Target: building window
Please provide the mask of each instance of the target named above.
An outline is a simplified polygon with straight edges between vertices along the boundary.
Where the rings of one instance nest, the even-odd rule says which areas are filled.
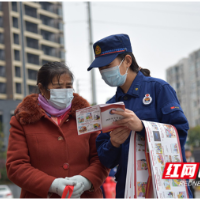
[[[62,7],[61,7],[57,9],[57,14],[61,17],[63,17]]]
[[[0,11],[2,11],[2,2],[0,2]]]
[[[43,37],[43,39],[54,42],[58,42],[58,41],[55,34],[51,32],[43,30],[41,30],[41,34]]]
[[[4,66],[0,66],[0,77],[5,77],[5,67]]]
[[[4,83],[0,82],[0,93],[2,94],[6,94],[6,83]]]
[[[17,2],[12,2],[12,11],[18,12],[16,11],[18,11],[17,6]]]
[[[21,77],[21,67],[15,66],[15,77]]]
[[[30,32],[37,33],[38,33],[38,28],[37,24],[25,21],[27,22],[25,22],[26,26],[26,30]]]
[[[0,44],[4,44],[4,34],[2,33],[0,33]]]
[[[32,85],[28,85],[29,93],[29,94],[36,93],[37,93],[37,87]]]
[[[39,56],[37,55],[32,54],[28,53],[27,52],[27,57],[28,63],[33,63],[31,64],[39,65]]]
[[[13,25],[13,27],[18,28],[18,18],[14,17],[12,17]]]
[[[35,80],[37,80],[37,71],[36,70],[28,69],[28,79]]]
[[[42,65],[47,64],[49,61],[46,60],[42,60]]]
[[[21,83],[17,83],[15,84],[16,86],[16,92],[17,94],[21,94],[22,92],[21,87]]]
[[[4,50],[0,49],[0,60],[5,60],[5,54]]]
[[[50,12],[55,13],[56,13],[56,9],[55,11],[54,6],[52,3],[46,2],[39,2],[41,5],[42,9],[43,9]]]
[[[27,37],[26,40],[27,44],[26,42],[27,46],[28,47],[36,49],[39,49],[38,40],[31,38]]]
[[[32,17],[37,18],[37,12],[36,8],[35,8],[25,5],[24,9],[25,7],[25,14]]]
[[[14,32],[13,36],[14,44],[19,44],[19,34],[15,34]]]
[[[55,48],[44,45],[42,45],[42,51],[43,51],[45,55],[54,56],[52,57],[57,57],[56,49]]]
[[[63,31],[63,23],[61,22],[59,22],[58,25],[59,30]]]
[[[60,51],[60,58],[64,60],[65,58],[65,52],[64,51]]]
[[[1,111],[0,113],[0,133],[4,132],[3,131],[3,116]]]
[[[57,28],[56,24],[54,19],[43,15],[40,15],[40,19],[41,19],[43,24],[49,26],[54,27],[52,28]]]
[[[62,45],[64,45],[64,38],[65,37],[61,36],[59,38],[59,43]]]
[[[0,27],[3,27],[3,19],[4,18],[0,17]]]
[[[14,54],[15,60],[20,61],[20,51],[18,50],[14,50]]]

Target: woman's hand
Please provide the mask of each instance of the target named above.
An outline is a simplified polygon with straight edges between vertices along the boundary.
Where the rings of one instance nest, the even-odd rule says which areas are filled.
[[[66,177],[65,179],[72,181],[76,181],[77,183],[82,185],[82,187],[77,189],[76,191],[74,187],[74,189],[73,193],[71,197],[72,198],[80,198],[80,197],[84,191],[90,190],[92,185],[92,183],[86,178],[80,175],[76,175],[72,177]]]
[[[120,127],[118,128],[117,128],[110,132],[110,140],[113,146],[118,148],[120,145],[124,143],[129,136],[130,134],[130,129],[129,129],[126,127]]]
[[[64,190],[67,185],[69,185],[73,186],[78,187],[78,189],[83,186],[80,185],[82,184],[78,185],[76,181],[71,180],[67,180],[63,178],[56,178],[52,183],[49,189],[49,192],[59,194],[57,195],[62,196]]]
[[[117,125],[126,127],[130,129],[131,130],[139,132],[142,131],[143,127],[142,121],[139,119],[133,111],[126,109],[124,110],[126,111],[117,111],[113,110],[112,113],[120,115],[124,117],[125,118],[114,122],[113,123],[113,124],[117,124]]]

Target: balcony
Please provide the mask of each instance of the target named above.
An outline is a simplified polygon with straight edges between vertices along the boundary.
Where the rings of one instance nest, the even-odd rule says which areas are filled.
[[[5,67],[4,66],[0,66],[0,77],[5,77]]]
[[[65,60],[65,52],[64,51],[60,51],[60,58],[63,60]]]
[[[33,80],[37,80],[37,76],[38,72],[36,70],[28,69],[28,79]]]
[[[4,83],[0,82],[0,94],[6,94],[6,83]]]
[[[42,9],[52,13],[57,14],[55,5],[51,3],[47,2],[39,2],[41,6]]]
[[[41,35],[42,35],[44,40],[46,40],[57,43],[58,41],[57,37],[56,39],[56,34],[49,32],[50,31],[41,30]]]
[[[64,45],[64,38],[65,37],[61,36],[59,38],[59,43],[62,45]]]
[[[14,45],[15,44],[19,44],[19,34],[14,33],[13,36]]]
[[[25,15],[31,16],[32,17],[37,18],[37,9],[26,5],[24,5],[25,13]]]
[[[42,24],[43,24],[47,26],[49,26],[57,29],[58,27],[57,23],[56,22],[54,18],[53,20],[53,18],[42,15],[40,15],[40,20],[41,18]]]
[[[25,22],[26,26],[26,31],[32,32],[33,33],[38,33],[38,28],[37,24],[25,21],[27,22]]]
[[[5,58],[5,54],[4,50],[0,49],[0,60],[3,60],[4,62]]]
[[[18,18],[14,17],[12,17],[13,27],[18,28],[19,27],[18,22]]]
[[[0,17],[0,27],[3,28],[3,19],[4,18]]]
[[[59,57],[57,50],[55,48],[44,45],[42,45],[42,50],[45,55],[56,57]]]
[[[17,94],[22,94],[22,90],[21,87],[22,89],[21,83],[15,83],[16,91]]]
[[[37,93],[37,87],[32,85],[28,85],[29,94],[36,93]]]
[[[35,65],[39,65],[39,56],[37,55],[32,54],[28,53],[27,54],[27,59],[28,63],[35,64]]]
[[[18,50],[14,50],[14,57],[16,61],[20,61],[20,51]]]
[[[15,77],[19,77],[20,79],[21,75],[21,67],[15,66]]]
[[[13,11],[17,12],[18,10],[17,6],[17,2],[11,2],[12,4],[12,11]]]
[[[27,47],[36,49],[40,49],[39,48],[38,40],[32,38],[26,37],[26,41]]]
[[[4,34],[2,33],[0,33],[0,44],[4,44]]]
[[[46,60],[42,60],[42,65],[47,64],[49,61]]]

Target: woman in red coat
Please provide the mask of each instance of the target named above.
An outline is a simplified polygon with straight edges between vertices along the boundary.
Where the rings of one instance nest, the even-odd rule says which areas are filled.
[[[102,193],[100,187],[110,171],[102,165],[99,160],[96,149],[95,141],[98,133],[78,135],[75,117],[76,110],[90,106],[87,101],[77,94],[73,93],[73,75],[69,69],[63,64],[58,62],[51,62],[42,66],[38,72],[37,83],[39,90],[39,94],[32,94],[26,97],[17,107],[15,113],[10,122],[11,126],[9,140],[7,156],[7,172],[9,179],[17,185],[22,188],[21,194],[21,198],[60,198],[66,185],[74,185],[72,197],[77,198],[102,198]]]

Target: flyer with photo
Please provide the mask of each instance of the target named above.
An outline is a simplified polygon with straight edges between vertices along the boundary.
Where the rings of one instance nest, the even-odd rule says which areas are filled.
[[[77,125],[78,135],[100,131],[102,130],[103,134],[104,133],[111,131],[118,126],[113,124],[113,122],[124,118],[120,115],[114,114],[111,112],[112,110],[123,111],[125,110],[125,106],[123,102],[119,102],[117,103],[109,104],[105,104],[93,106],[82,109],[76,111],[76,119]]]

